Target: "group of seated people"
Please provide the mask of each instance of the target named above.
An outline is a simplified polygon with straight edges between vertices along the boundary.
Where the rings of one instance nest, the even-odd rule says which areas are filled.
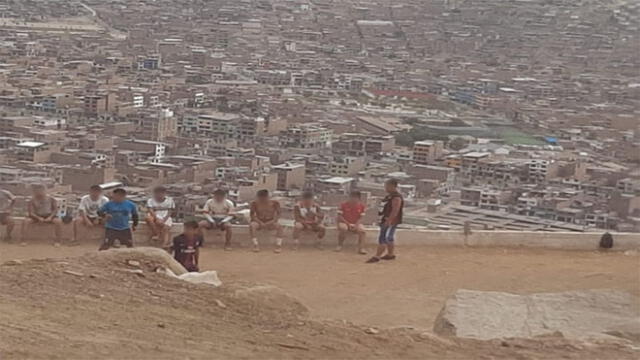
[[[283,237],[283,228],[279,221],[281,210],[279,202],[270,198],[268,190],[261,190],[256,193],[256,199],[250,204],[250,234],[254,252],[260,250],[257,234],[260,230],[274,230],[276,234],[276,247],[274,251],[278,253],[282,251]],[[303,232],[312,232],[316,234],[317,241],[316,246],[321,247],[323,239],[326,233],[326,228],[324,224],[325,215],[320,206],[315,202],[313,193],[305,191],[294,207],[294,215],[293,242],[294,249],[298,248],[300,241],[300,237]],[[338,227],[339,233],[337,251],[341,250],[346,234],[350,232],[357,233],[359,237],[358,246],[358,253],[366,254],[363,246],[366,234],[360,222],[365,211],[365,207],[361,200],[360,192],[355,191],[350,194],[350,199],[341,205],[338,218]]]
[[[276,238],[275,253],[281,253],[283,244],[284,228],[279,222],[282,211],[279,202],[271,198],[268,190],[261,190],[256,193],[256,198],[250,204],[250,217],[249,228],[253,251],[258,252],[260,248],[258,237],[259,231],[274,231]],[[204,219],[197,222],[199,234],[203,235],[203,230],[219,230],[225,233],[224,250],[231,250],[231,244],[233,228],[231,222],[235,217],[235,204],[227,198],[227,193],[223,190],[216,190],[200,212]],[[302,232],[312,232],[316,234],[317,240],[317,246],[321,246],[321,242],[325,235],[326,229],[324,224],[325,216],[319,205],[315,202],[313,193],[305,192],[294,208],[294,215],[293,244],[295,250],[299,245]],[[342,204],[338,219],[339,238],[336,250],[340,251],[347,233],[351,232],[359,234],[359,253],[365,254],[364,243],[366,233],[360,222],[366,208],[361,201],[361,194],[355,190],[350,196],[349,200]],[[170,225],[166,225],[166,216],[164,212],[158,215],[158,208],[150,202],[154,200],[160,207],[164,203],[174,203],[162,193],[154,193],[154,198],[150,199],[147,206],[150,210],[146,221],[158,230],[154,233],[164,237],[164,243],[167,248],[171,246],[166,235],[170,229]]]
[[[121,188],[114,190],[110,199],[105,196],[101,187],[95,184],[90,188],[89,193],[81,198],[73,223],[73,232],[72,243],[77,243],[80,227],[92,228],[101,227],[106,228],[104,241],[99,249],[108,249],[117,241],[124,246],[132,246],[132,234],[139,222],[137,206],[126,198],[126,191]],[[236,215],[234,203],[227,198],[227,191],[219,189],[215,191],[212,196],[196,214],[202,220],[185,222],[185,235],[195,232],[201,238],[206,230],[218,230],[224,232],[224,250],[230,250],[233,233],[232,221]],[[249,229],[253,252],[261,251],[257,235],[262,231],[275,231],[276,240],[275,253],[282,252],[284,229],[279,221],[282,211],[278,200],[272,199],[268,190],[259,190],[250,205],[250,218]],[[150,231],[150,241],[170,251],[176,247],[175,238],[171,239],[172,218],[175,214],[176,205],[173,199],[167,195],[167,189],[160,186],[153,189],[152,195],[146,202],[147,211],[145,219]],[[33,192],[27,206],[27,218],[22,228],[23,239],[28,238],[29,226],[36,223],[51,224],[55,230],[54,245],[58,246],[61,242],[63,218],[58,212],[58,203],[55,198],[47,194],[44,186],[36,185],[31,188]],[[298,249],[301,235],[305,232],[315,233],[317,241],[316,246],[321,247],[326,231],[324,223],[325,215],[311,192],[304,192],[294,208],[293,248]],[[360,222],[365,211],[360,192],[355,191],[350,194],[349,199],[340,205],[338,217],[338,242],[337,251],[341,250],[347,233],[355,233],[358,237],[358,252],[364,255],[365,230]],[[14,223],[11,214],[15,201],[15,196],[6,190],[0,190],[0,223],[6,226],[6,239],[11,240]]]

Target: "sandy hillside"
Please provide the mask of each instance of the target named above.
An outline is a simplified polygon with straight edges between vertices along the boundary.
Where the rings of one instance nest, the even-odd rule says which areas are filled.
[[[36,260],[4,263],[0,268],[0,359],[39,358],[68,359],[103,358],[171,359],[228,358],[332,358],[456,359],[483,358],[517,359],[557,358],[576,359],[636,359],[638,353],[621,344],[586,345],[555,337],[532,340],[516,340],[481,342],[446,339],[408,329],[372,329],[365,325],[311,320],[304,305],[273,287],[232,281],[219,288],[190,284],[152,271],[161,264],[155,258],[111,252],[107,255],[91,255],[79,258]],[[139,261],[143,275],[126,271],[138,268],[127,263],[131,260]]]

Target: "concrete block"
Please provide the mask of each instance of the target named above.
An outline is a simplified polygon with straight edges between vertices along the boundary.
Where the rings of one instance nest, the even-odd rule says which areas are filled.
[[[509,293],[466,290],[458,290],[445,304],[434,324],[434,331],[440,335],[480,339],[484,340],[500,338],[527,338],[561,332],[564,337],[581,339],[590,338],[609,338],[608,332],[620,325],[628,322],[630,317],[637,316],[632,295],[621,291],[599,290],[574,291],[555,293],[542,293],[527,295],[518,295]]]

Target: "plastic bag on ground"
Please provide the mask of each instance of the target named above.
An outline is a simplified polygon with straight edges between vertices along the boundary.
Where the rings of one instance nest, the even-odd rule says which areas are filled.
[[[180,275],[176,275],[169,269],[165,269],[165,273],[170,276],[173,277],[196,284],[201,283],[212,285],[218,287],[222,285],[222,283],[218,276],[216,271],[192,272],[188,272]]]

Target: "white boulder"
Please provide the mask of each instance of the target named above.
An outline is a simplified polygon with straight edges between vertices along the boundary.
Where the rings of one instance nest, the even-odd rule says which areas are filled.
[[[511,337],[526,338],[559,332],[567,338],[606,338],[611,336],[611,331],[621,324],[628,323],[630,319],[638,317],[638,308],[632,295],[621,291],[609,290],[592,290],[551,293],[540,293],[528,295],[519,295],[501,292],[493,292],[466,290],[459,290],[447,300],[434,325],[434,331],[441,335],[480,339],[484,340]]]

